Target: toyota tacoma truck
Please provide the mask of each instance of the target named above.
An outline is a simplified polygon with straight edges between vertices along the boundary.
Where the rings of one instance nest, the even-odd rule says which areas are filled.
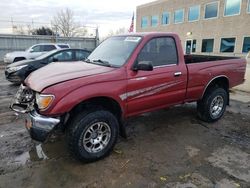
[[[229,88],[243,83],[246,66],[246,60],[242,58],[198,55],[184,55],[179,36],[174,33],[137,33],[110,37],[100,44],[90,55],[87,60],[68,63],[62,62],[56,62],[48,65],[32,73],[21,86],[12,102],[11,107],[15,111],[27,114],[26,126],[32,138],[44,142],[55,129],[65,129],[69,151],[79,160],[89,162],[98,160],[108,155],[112,150],[117,140],[119,134],[125,136],[124,122],[129,117],[183,103],[197,102],[198,117],[202,120],[208,122],[215,122],[222,117],[229,102]]]

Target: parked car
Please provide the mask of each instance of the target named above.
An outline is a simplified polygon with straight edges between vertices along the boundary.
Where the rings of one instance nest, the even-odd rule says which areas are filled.
[[[18,51],[7,53],[4,57],[4,62],[7,63],[11,63],[27,59],[33,59],[41,55],[53,50],[58,49],[62,49],[69,48],[71,47],[67,44],[63,44],[45,43],[40,43],[42,44],[37,44],[32,46],[26,50],[24,51]]]
[[[119,133],[126,136],[124,122],[128,117],[175,105],[190,102],[197,102],[198,117],[202,120],[208,122],[215,122],[222,117],[229,102],[229,89],[244,82],[244,76],[246,68],[246,60],[233,57],[203,56],[190,55],[184,56],[180,39],[176,33],[136,33],[128,35],[114,36],[101,43],[90,55],[85,63],[75,61],[74,66],[68,63],[63,66],[59,63],[53,63],[34,72],[25,80],[25,84],[21,86],[11,107],[15,111],[30,114],[25,124],[32,138],[39,141],[44,141],[56,128],[66,130],[68,145],[71,153],[80,160],[89,162],[98,160],[108,155],[112,150],[116,142]]]
[[[83,60],[90,55],[90,51],[81,49],[62,49],[60,50],[54,50],[42,55],[37,58],[33,60],[24,60],[17,62],[11,64],[6,67],[5,72],[5,76],[7,80],[13,83],[18,84],[22,83],[30,73],[52,62],[56,62],[60,61],[61,62],[78,61]]]

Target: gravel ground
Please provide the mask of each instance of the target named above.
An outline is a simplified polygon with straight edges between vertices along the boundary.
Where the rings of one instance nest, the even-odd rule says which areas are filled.
[[[125,140],[121,138],[110,156],[100,161],[89,164],[80,163],[69,156],[65,146],[65,139],[63,134],[51,139],[47,143],[43,144],[32,141],[24,128],[24,116],[16,116],[8,107],[11,99],[17,90],[17,86],[13,86],[4,79],[3,70],[0,71],[0,187],[116,187],[233,187],[250,187],[250,94],[239,92],[232,93],[233,99],[224,116],[220,121],[212,124],[205,123],[197,119],[196,114],[195,104],[188,104],[145,114],[129,119],[127,127],[129,137]]]

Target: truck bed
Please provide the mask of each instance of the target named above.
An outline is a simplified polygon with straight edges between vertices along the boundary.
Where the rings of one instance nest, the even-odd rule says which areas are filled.
[[[234,57],[213,56],[199,55],[185,55],[184,57],[186,65],[188,72],[188,76],[187,97],[186,95],[187,100],[194,101],[202,97],[204,91],[208,84],[214,79],[221,76],[227,78],[229,88],[230,88],[243,83],[244,81],[244,77],[246,66],[246,60],[242,58]]]
[[[240,59],[239,57],[235,57],[223,56],[218,56],[202,55],[186,55],[184,56],[185,62],[186,64],[197,63],[207,62],[211,61],[215,62],[214,61],[226,60],[233,59]]]

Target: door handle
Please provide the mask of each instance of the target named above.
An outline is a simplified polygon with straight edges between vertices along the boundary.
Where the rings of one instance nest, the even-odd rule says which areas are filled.
[[[182,75],[182,72],[175,72],[174,75],[176,77]]]

